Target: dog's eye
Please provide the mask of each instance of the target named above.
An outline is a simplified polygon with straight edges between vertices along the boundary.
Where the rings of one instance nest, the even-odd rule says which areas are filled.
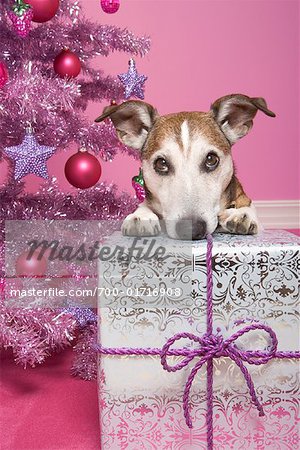
[[[218,165],[219,163],[219,157],[214,153],[209,153],[206,158],[205,163],[206,168],[210,171],[214,170]]]
[[[154,163],[154,167],[155,171],[159,173],[164,174],[168,173],[169,169],[169,167],[168,163],[164,158],[160,157],[161,158],[157,158]]]

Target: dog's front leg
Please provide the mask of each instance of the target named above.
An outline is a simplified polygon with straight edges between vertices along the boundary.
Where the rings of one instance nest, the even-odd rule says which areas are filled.
[[[159,219],[157,215],[149,208],[144,201],[137,209],[134,213],[128,215],[125,219],[122,225],[122,231],[123,235],[130,236],[154,236],[159,234],[161,230]]]
[[[250,234],[257,234],[261,229],[256,213],[255,207],[252,205],[238,208],[230,208],[225,210],[220,213],[218,217],[219,221],[219,231],[227,232],[234,234],[241,234],[245,235]]]

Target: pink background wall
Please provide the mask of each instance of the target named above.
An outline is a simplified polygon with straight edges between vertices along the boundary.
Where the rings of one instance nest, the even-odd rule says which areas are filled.
[[[102,12],[98,0],[82,0],[86,16],[101,23],[107,23],[128,28],[139,35],[146,34],[152,37],[152,49],[144,59],[137,58],[138,71],[149,76],[146,86],[146,100],[156,106],[162,114],[183,110],[208,110],[211,102],[223,95],[236,92],[265,97],[269,106],[278,116],[274,120],[261,113],[257,114],[253,130],[234,147],[233,153],[239,176],[248,194],[254,199],[299,199],[298,169],[299,165],[299,14],[299,4],[297,0],[123,0],[118,14],[108,15]],[[129,157],[119,156],[111,163],[103,164],[103,180],[117,183],[120,189],[132,192],[130,179],[137,172],[138,162]],[[107,58],[98,57],[94,64],[108,73],[115,74],[126,71],[129,55],[115,53]],[[72,191],[63,174],[64,163],[74,150],[69,150],[52,157],[48,164],[50,174],[55,175],[64,191]],[[87,112],[92,121],[102,111],[102,104],[91,104]],[[29,175],[26,179],[28,189],[34,191],[40,186],[41,180]]]

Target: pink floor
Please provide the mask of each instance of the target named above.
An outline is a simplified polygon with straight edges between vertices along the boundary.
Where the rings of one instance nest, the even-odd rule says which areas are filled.
[[[0,400],[1,404],[0,427],[0,450],[91,450],[100,449],[97,398],[97,382],[87,382],[71,377],[69,373],[73,355],[71,349],[60,354],[50,358],[45,364],[34,369],[24,369],[15,365],[9,352],[2,352],[0,363]],[[299,230],[293,230],[294,233],[300,235]]]
[[[0,427],[0,450],[95,450],[100,448],[99,428],[98,423],[97,382],[87,382],[71,377],[69,373],[73,355],[71,349],[62,353],[50,358],[46,363],[34,369],[18,367],[13,363],[11,355],[7,352],[3,352],[1,356],[1,383],[0,400],[1,404]]]

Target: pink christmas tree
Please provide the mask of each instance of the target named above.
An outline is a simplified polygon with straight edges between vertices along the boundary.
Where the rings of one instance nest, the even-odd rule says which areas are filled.
[[[7,181],[0,189],[0,220],[2,241],[4,236],[4,219],[28,220],[35,219],[120,219],[134,208],[135,201],[131,196],[117,193],[116,187],[99,183],[90,189],[80,190],[74,195],[67,195],[59,190],[55,181],[55,174],[48,174],[46,162],[54,153],[62,151],[75,142],[79,148],[85,148],[93,155],[105,161],[113,159],[117,152],[126,152],[134,156],[133,150],[120,144],[110,121],[99,124],[94,123],[84,115],[89,101],[110,103],[113,99],[118,103],[124,99],[124,85],[116,75],[108,75],[92,67],[93,58],[99,55],[107,57],[114,51],[126,52],[131,56],[143,56],[149,49],[149,37],[136,37],[128,30],[92,22],[82,17],[80,1],[60,0],[59,8],[53,18],[43,23],[31,23],[34,11],[23,0],[2,0],[0,7],[0,161],[6,160],[9,166]],[[13,311],[5,307],[4,291],[5,279],[3,259],[4,247],[2,242],[0,253],[2,260],[0,276],[0,298],[2,289],[2,299],[0,315],[0,343],[6,348],[12,347],[17,362],[34,365],[43,361],[53,350],[72,342],[76,331],[76,324],[69,310],[63,318],[54,310],[41,311],[37,309]],[[61,67],[57,59],[67,48],[75,62],[75,70],[81,72],[75,77],[59,75]],[[29,172],[42,177],[39,192],[32,194],[24,192],[24,179]],[[35,151],[36,158],[29,162],[21,155],[29,150]],[[49,333],[50,328],[54,330],[53,334]]]

